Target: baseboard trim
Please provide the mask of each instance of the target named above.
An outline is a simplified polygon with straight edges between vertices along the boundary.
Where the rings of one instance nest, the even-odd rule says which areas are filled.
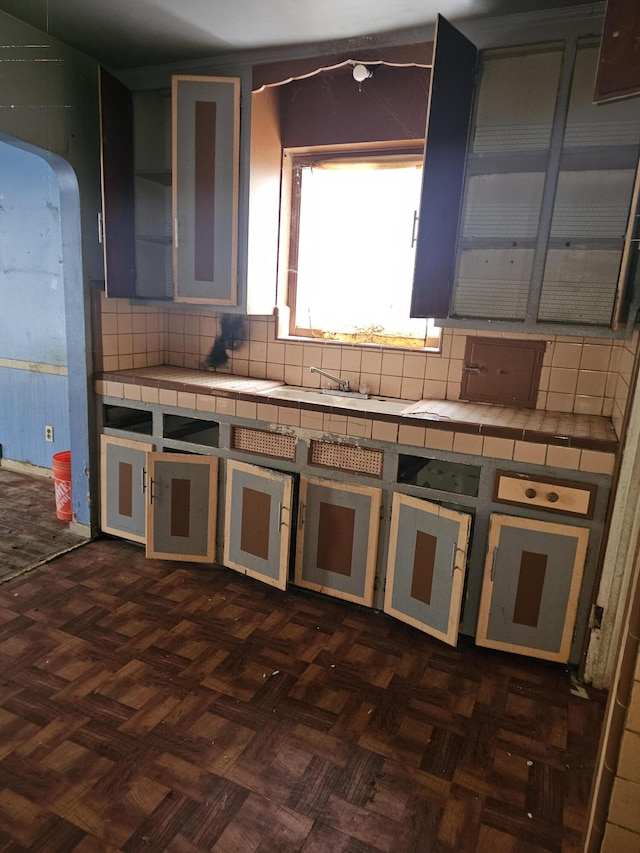
[[[53,470],[28,463],[9,459],[2,457],[0,460],[0,467],[15,471],[21,473],[53,479]]]

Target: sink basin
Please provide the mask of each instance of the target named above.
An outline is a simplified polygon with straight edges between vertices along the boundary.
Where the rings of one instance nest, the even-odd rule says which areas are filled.
[[[261,392],[261,396],[276,400],[283,399],[315,404],[320,406],[345,409],[353,411],[399,413],[415,401],[402,400],[372,396],[366,399],[356,396],[352,397],[348,395],[327,393],[316,390],[293,386],[281,386]]]

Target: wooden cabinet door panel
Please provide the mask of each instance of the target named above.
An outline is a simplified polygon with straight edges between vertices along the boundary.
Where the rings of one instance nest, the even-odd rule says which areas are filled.
[[[131,91],[101,67],[99,73],[100,140],[103,221],[102,230],[106,292],[109,297],[131,297],[136,296],[135,265],[134,187],[133,141],[133,108]]]
[[[594,101],[599,102],[640,93],[640,56],[638,50],[638,40],[640,36],[640,7],[635,0],[607,0],[607,5],[603,30],[598,69],[594,90]]]
[[[433,66],[429,98],[419,224],[416,249],[414,279],[410,313],[412,317],[448,317],[455,268],[457,235],[464,179],[467,145],[474,91],[477,50],[459,31],[439,15],[437,19]]]
[[[471,517],[465,513],[450,510],[420,499],[396,493],[393,500],[390,543],[388,557],[384,609],[389,614],[451,645],[456,646],[464,582]]]
[[[239,174],[239,112],[240,78],[174,76],[172,80],[174,263],[175,301],[229,305],[237,305],[238,184]]]
[[[141,543],[145,543],[145,518],[146,462],[147,453],[154,450],[154,444],[101,435],[101,531]]]
[[[225,530],[224,541],[224,565],[281,589],[285,589],[287,584],[291,530],[293,487],[293,476],[235,461],[228,461],[226,472]]]
[[[381,500],[381,490],[373,487],[349,485],[302,477],[300,483],[300,498],[295,570],[295,580],[298,585],[368,606],[373,606],[374,585]]]
[[[147,459],[149,472],[147,514],[147,544],[146,553],[148,557],[198,562],[213,562],[215,558],[215,540],[217,507],[218,459],[214,457],[164,453],[150,453]]]
[[[491,519],[476,638],[479,645],[561,662],[568,662],[589,536],[587,528],[493,514]]]

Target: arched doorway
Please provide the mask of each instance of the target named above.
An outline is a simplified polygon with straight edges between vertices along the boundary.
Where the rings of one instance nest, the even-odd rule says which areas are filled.
[[[73,529],[89,534],[91,518],[88,386],[91,352],[88,337],[82,268],[79,188],[74,171],[63,158],[0,133],[0,305],[0,397],[3,401],[0,438],[4,459],[39,468],[50,468],[52,454],[61,450],[72,450]],[[45,440],[45,426],[53,426],[53,442]]]

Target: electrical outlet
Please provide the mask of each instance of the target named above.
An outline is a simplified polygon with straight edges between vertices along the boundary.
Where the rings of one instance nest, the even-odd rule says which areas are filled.
[[[54,429],[52,425],[45,425],[45,440],[48,442],[54,442]]]

